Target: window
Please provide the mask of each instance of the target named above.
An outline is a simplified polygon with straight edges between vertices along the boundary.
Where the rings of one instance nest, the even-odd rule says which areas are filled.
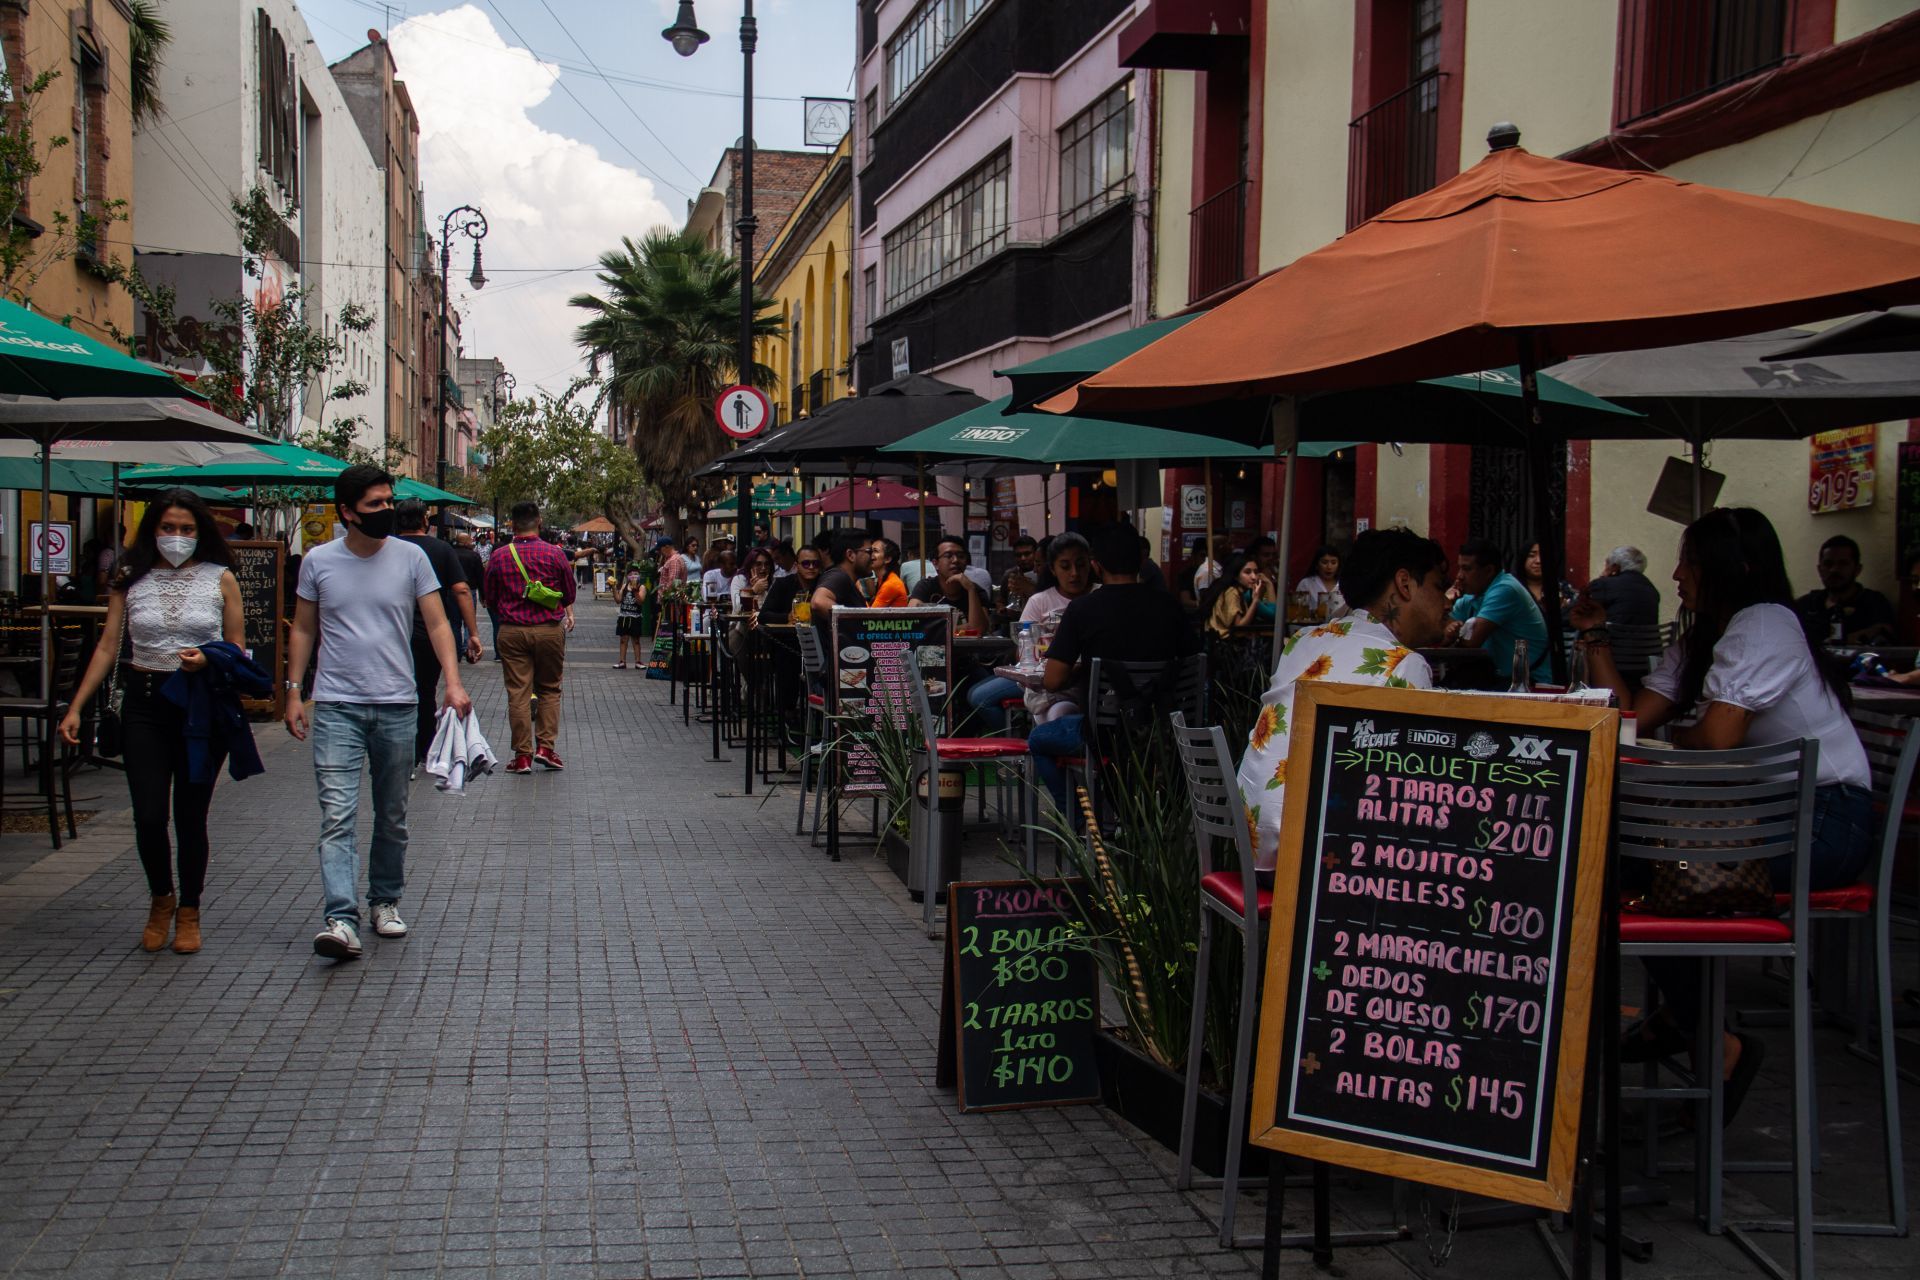
[[[106,185],[108,144],[106,123],[107,103],[105,62],[87,41],[75,39],[77,69],[73,115],[74,187],[75,225],[78,249],[83,258],[99,258],[99,221],[108,206]]]
[[[789,336],[789,360],[788,383],[793,404],[793,412],[796,418],[802,410],[804,319],[804,308],[795,304]]]
[[[974,18],[985,9],[989,0],[924,0],[888,41],[885,52],[885,79],[888,106],[898,102]]]
[[[291,201],[300,200],[298,143],[300,119],[297,103],[297,81],[293,61],[279,32],[275,30],[265,9],[256,10],[256,47],[258,78],[256,93],[259,167],[276,180]]]
[[[1004,247],[1007,240],[1009,149],[1005,147],[924,207],[883,240],[887,276],[887,308],[893,308],[970,269]]]
[[[864,335],[869,341],[872,337],[874,321],[876,317],[878,300],[877,291],[877,267],[870,265],[863,270],[863,297]]]
[[[1778,64],[1786,54],[1789,0],[1625,0],[1621,8],[1621,60],[1616,85],[1616,116],[1620,125],[1649,116]]]
[[[878,100],[878,89],[865,94],[862,107],[861,154],[864,160],[870,160],[872,152],[871,142],[872,133],[878,122],[879,111]]]
[[[1416,0],[1411,15],[1411,42],[1409,83],[1418,85],[1417,110],[1430,112],[1437,110],[1439,81],[1434,74],[1439,69],[1442,0]]]
[[[1060,227],[1063,232],[1126,195],[1130,178],[1133,105],[1133,81],[1130,77],[1071,120],[1060,131]]]

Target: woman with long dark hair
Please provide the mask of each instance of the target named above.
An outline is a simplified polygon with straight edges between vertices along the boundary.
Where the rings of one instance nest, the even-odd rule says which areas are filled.
[[[1673,577],[1690,626],[1635,694],[1630,694],[1610,655],[1604,607],[1583,594],[1568,614],[1589,660],[1590,682],[1612,687],[1645,733],[1692,714],[1695,721],[1672,732],[1673,743],[1681,748],[1725,749],[1815,738],[1819,743],[1809,887],[1815,891],[1855,883],[1866,864],[1873,816],[1869,762],[1846,713],[1850,700],[1843,670],[1825,654],[1797,610],[1776,531],[1764,515],[1752,509],[1722,507],[1686,527]],[[1697,962],[1668,960],[1647,965],[1668,1002],[1672,1020],[1644,1027],[1629,1045],[1630,1055],[1679,1052],[1689,1045],[1699,1016]],[[1728,1035],[1726,1112],[1731,1116],[1759,1068],[1760,1041]],[[1777,891],[1788,887],[1793,869],[1784,855],[1769,864]]]
[[[1249,627],[1274,618],[1276,602],[1275,584],[1261,571],[1258,555],[1252,549],[1228,556],[1225,562],[1231,573],[1211,588],[1203,604],[1206,629],[1215,636],[1227,637],[1237,628]]]
[[[214,784],[190,781],[184,709],[163,696],[160,689],[176,671],[196,672],[208,665],[200,647],[221,640],[244,646],[243,606],[230,552],[212,513],[199,496],[174,488],[149,505],[110,592],[104,632],[58,731],[66,742],[78,745],[82,710],[116,665],[123,635],[131,642],[131,663],[119,670],[125,768],[134,814],[137,847],[152,899],[141,945],[147,952],[159,951],[173,934],[173,950],[184,955],[200,950],[200,906],[209,854],[207,820]],[[170,812],[175,846],[168,848]],[[177,855],[178,885],[172,870]]]

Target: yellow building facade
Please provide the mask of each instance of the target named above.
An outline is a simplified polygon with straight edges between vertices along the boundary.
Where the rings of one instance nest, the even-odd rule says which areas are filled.
[[[776,425],[791,422],[850,394],[853,345],[852,182],[851,135],[842,141],[759,262],[755,278],[756,292],[772,301],[780,322],[781,336],[757,343],[757,359],[775,369],[778,379],[768,394],[774,405]]]
[[[89,4],[31,4],[0,0],[0,43],[9,85],[23,88],[47,72],[53,76],[32,102],[31,125],[44,169],[30,184],[14,222],[35,231],[28,261],[9,283],[17,300],[90,336],[118,346],[114,333],[132,334],[135,311],[129,294],[103,279],[96,267],[112,259],[132,260],[133,114],[130,97],[129,11],[115,0]],[[59,231],[57,219],[63,215],[76,230],[84,213],[103,218],[117,203],[117,219],[75,251],[72,234]],[[24,94],[15,91],[11,101],[0,103],[10,129],[17,127],[25,106]],[[68,138],[67,145],[52,147],[55,138]]]

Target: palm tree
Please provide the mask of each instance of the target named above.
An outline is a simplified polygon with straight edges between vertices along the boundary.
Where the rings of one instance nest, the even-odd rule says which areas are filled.
[[[593,314],[576,332],[576,341],[611,370],[608,395],[634,413],[630,441],[643,476],[660,495],[668,512],[696,503],[693,473],[729,448],[729,442],[712,420],[713,407],[721,392],[737,378],[740,266],[736,260],[706,248],[698,239],[679,231],[657,230],[601,255],[598,278],[603,294],[577,294],[570,303]],[[755,298],[755,337],[777,337],[781,328],[767,300]],[[756,386],[772,386],[777,378],[771,367],[755,362],[746,380]]]
[[[162,55],[172,39],[171,26],[159,15],[157,0],[127,0],[131,20],[129,28],[130,63],[129,92],[135,123],[143,123],[158,118],[163,109],[158,93]]]

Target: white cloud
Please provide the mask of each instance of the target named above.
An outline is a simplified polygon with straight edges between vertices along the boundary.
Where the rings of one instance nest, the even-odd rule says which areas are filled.
[[[521,393],[539,383],[555,393],[586,366],[571,338],[584,314],[566,305],[570,295],[593,288],[590,272],[546,278],[509,268],[584,267],[626,235],[638,238],[653,226],[679,224],[648,178],[603,158],[594,146],[537,126],[528,114],[553,92],[559,69],[502,40],[488,16],[470,4],[395,25],[390,36],[397,65],[419,116],[421,168],[430,236],[438,237],[441,217],[457,205],[472,204],[484,211],[490,227],[482,249],[490,284],[476,294],[466,284],[472,245],[461,236],[453,243],[453,302],[465,317],[464,351],[468,356],[497,356],[515,373]]]

